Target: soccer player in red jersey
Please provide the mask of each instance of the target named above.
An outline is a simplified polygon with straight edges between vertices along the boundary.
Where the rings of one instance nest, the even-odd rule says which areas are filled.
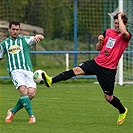
[[[97,57],[92,60],[89,60],[82,63],[68,71],[63,72],[56,76],[52,78],[50,77],[44,72],[42,75],[45,81],[47,87],[49,87],[53,84],[63,80],[67,80],[73,77],[73,76],[82,75],[96,75],[98,81],[103,91],[105,99],[112,105],[116,108],[117,108],[119,112],[119,116],[117,122],[117,124],[122,124],[124,121],[126,117],[128,110],[127,108],[123,106],[119,99],[115,96],[113,94],[114,87],[115,81],[115,77],[119,60],[124,51],[128,45],[129,39],[130,41],[131,36],[130,32],[127,31],[126,27],[128,19],[126,15],[122,12],[120,12],[114,16],[114,29],[106,29],[104,33],[103,34],[98,36],[98,42],[96,45],[96,49],[100,51],[100,52]]]

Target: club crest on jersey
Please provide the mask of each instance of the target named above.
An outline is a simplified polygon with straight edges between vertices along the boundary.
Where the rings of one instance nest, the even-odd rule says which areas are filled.
[[[110,38],[109,38],[106,44],[106,47],[109,48],[113,48],[114,45],[116,41],[116,39]]]
[[[21,49],[20,46],[14,45],[15,46],[11,46],[8,50],[9,53],[14,54],[18,54],[16,53],[20,52]]]

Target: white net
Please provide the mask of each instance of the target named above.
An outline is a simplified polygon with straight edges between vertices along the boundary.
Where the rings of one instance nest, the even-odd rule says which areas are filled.
[[[124,55],[123,56],[123,79],[124,83],[133,83],[133,37],[132,35],[131,39],[130,43],[127,48]],[[133,0],[123,0],[123,11],[128,17],[128,23],[127,28],[130,32],[132,34],[133,32]]]

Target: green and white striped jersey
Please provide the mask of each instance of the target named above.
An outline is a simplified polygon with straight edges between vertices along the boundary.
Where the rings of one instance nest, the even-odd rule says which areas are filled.
[[[35,36],[18,36],[16,39],[12,38],[9,37],[2,42],[1,41],[0,48],[0,58],[4,58],[3,57],[6,53],[7,57],[7,62],[8,60],[7,65],[8,65],[7,68],[9,73],[13,70],[19,69],[23,69],[29,71],[33,71],[32,65],[30,57],[30,46],[34,44],[35,44],[34,37]]]

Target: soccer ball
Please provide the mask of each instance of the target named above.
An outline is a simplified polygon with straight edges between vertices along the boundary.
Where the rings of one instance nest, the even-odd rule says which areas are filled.
[[[33,74],[33,79],[35,83],[40,84],[44,84],[45,82],[43,78],[42,79],[42,74],[43,70],[36,70]]]

